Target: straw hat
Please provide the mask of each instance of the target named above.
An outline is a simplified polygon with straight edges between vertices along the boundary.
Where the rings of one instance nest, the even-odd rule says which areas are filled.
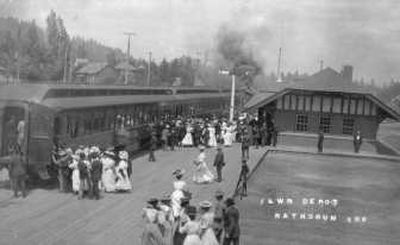
[[[205,201],[200,202],[199,206],[204,209],[207,209],[212,207],[212,203],[209,201],[205,200]]]

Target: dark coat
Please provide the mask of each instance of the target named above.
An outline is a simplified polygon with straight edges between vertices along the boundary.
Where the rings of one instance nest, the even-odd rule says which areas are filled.
[[[238,238],[240,235],[239,217],[240,218],[239,210],[233,205],[228,207],[227,208],[224,215],[224,225],[225,233],[230,235],[228,236],[232,238]]]
[[[92,161],[91,170],[91,176],[93,181],[97,181],[101,180],[102,170],[102,164],[100,160],[98,159],[96,159]]]
[[[22,156],[16,155],[12,155],[9,160],[9,172],[10,178],[13,178],[26,176],[27,172],[27,166],[25,161]]]
[[[225,164],[224,159],[224,155],[222,151],[220,150],[219,150],[216,155],[215,157],[213,166],[217,168],[221,168],[224,167]]]
[[[361,145],[363,140],[361,135],[360,134],[359,139],[357,139],[357,135],[355,134],[354,133],[353,139],[353,143],[356,144]]]
[[[250,147],[250,136],[246,134],[244,136],[243,134],[242,141],[242,149],[245,149]]]
[[[157,148],[157,139],[155,135],[153,135],[150,140],[150,149],[152,150],[156,150]]]

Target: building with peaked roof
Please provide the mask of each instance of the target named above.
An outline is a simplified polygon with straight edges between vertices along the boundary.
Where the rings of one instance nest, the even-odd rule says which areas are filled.
[[[277,127],[281,131],[288,131],[318,133],[321,130],[328,134],[339,135],[352,135],[355,131],[360,130],[363,136],[368,139],[376,139],[376,134],[380,123],[387,118],[399,121],[400,116],[396,111],[373,95],[355,90],[327,89],[319,89],[287,88],[275,93],[271,92],[255,94],[244,106],[245,111],[256,111],[260,120],[270,125],[272,124]]]
[[[92,84],[115,84],[118,78],[119,74],[118,70],[111,66],[106,63],[89,63],[79,69],[75,72],[76,81],[81,83]]]

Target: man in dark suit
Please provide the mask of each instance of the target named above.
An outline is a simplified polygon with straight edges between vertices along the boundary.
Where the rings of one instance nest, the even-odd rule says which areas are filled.
[[[221,182],[222,180],[222,169],[225,165],[224,159],[224,155],[222,151],[222,148],[219,144],[217,147],[217,153],[215,157],[213,166],[216,168],[217,174],[217,182]]]
[[[15,144],[11,149],[12,149],[11,155],[9,161],[9,174],[12,185],[12,186],[14,193],[14,197],[18,197],[18,193],[19,189],[22,191],[22,195],[25,199],[26,195],[26,186],[25,182],[27,178],[27,167],[25,159],[23,157],[19,146]]]
[[[354,149],[355,153],[359,153],[360,148],[362,143],[362,138],[361,134],[359,130],[357,130],[357,131],[354,135],[353,143],[354,145]]]
[[[243,135],[242,136],[242,142],[241,146],[242,154],[242,158],[246,158],[249,159],[249,152],[250,142],[251,140],[247,130],[245,130]]]
[[[324,134],[322,129],[321,128],[318,134],[318,143],[317,148],[318,146],[318,152],[321,153],[323,152],[323,146],[324,138]]]
[[[154,132],[153,131],[150,139],[149,157],[149,161],[153,161],[154,162],[156,161],[155,157],[154,152],[157,148],[157,142],[156,133]]]
[[[235,205],[234,199],[232,198],[227,198],[226,202],[225,202],[227,207],[224,216],[224,225],[225,235],[223,243],[223,245],[238,245],[239,243],[240,231],[239,220],[240,216],[239,211]]]
[[[102,171],[102,164],[99,157],[99,153],[97,152],[93,152],[95,153],[92,153],[91,174],[92,188],[92,193],[91,193],[98,201],[100,198],[99,183],[101,179]]]

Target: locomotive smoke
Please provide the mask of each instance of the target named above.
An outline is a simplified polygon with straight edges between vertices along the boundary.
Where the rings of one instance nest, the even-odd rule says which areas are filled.
[[[221,25],[216,36],[216,51],[218,55],[219,65],[228,67],[230,68],[235,67],[239,77],[247,85],[251,86],[252,82],[256,76],[262,74],[267,62],[266,61],[265,46],[272,41],[269,29],[262,16],[255,16],[244,13],[240,15],[235,15],[235,18],[230,22]]]

